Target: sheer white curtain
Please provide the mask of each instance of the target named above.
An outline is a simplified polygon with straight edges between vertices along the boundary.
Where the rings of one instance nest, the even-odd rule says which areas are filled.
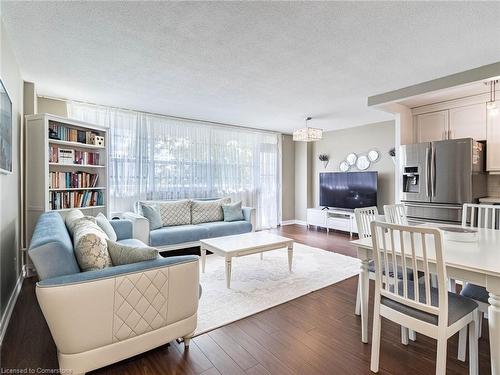
[[[77,102],[68,102],[69,117],[92,123],[110,127],[110,199],[111,211],[126,211],[132,209],[134,202],[141,199],[158,199],[203,198],[229,196],[257,209],[257,229],[276,227],[279,222],[280,208],[280,152],[281,136],[277,134],[220,126],[202,122],[177,119],[121,109],[91,105]]]

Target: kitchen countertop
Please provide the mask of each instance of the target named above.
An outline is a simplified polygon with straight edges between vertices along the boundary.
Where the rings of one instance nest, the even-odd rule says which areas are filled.
[[[492,197],[487,197],[479,198],[479,202],[481,203],[496,204],[500,204],[500,197],[490,196]]]

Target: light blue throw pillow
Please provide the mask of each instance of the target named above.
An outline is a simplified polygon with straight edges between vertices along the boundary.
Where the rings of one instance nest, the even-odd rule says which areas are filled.
[[[162,227],[163,225],[162,219],[159,211],[157,207],[155,206],[143,204],[141,205],[143,216],[149,221],[150,225],[150,230],[158,229]]]
[[[237,221],[244,220],[244,218],[242,210],[242,203],[243,202],[239,201],[238,202],[230,204],[226,204],[222,205],[223,212],[224,216],[224,221],[227,222]]]
[[[135,263],[145,261],[157,259],[159,256],[159,252],[157,249],[149,247],[138,247],[130,246],[118,243],[113,241],[107,240],[107,246],[108,250],[113,266],[117,266],[122,265]]]

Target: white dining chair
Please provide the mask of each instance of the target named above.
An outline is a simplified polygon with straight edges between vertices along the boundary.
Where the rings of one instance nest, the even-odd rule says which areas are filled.
[[[384,210],[385,220],[386,222],[395,224],[404,225],[408,225],[408,220],[406,214],[405,208],[403,204],[395,204],[391,205],[383,205]]]
[[[355,218],[357,226],[359,239],[362,239],[371,237],[371,222],[377,220],[379,215],[378,210],[376,206],[368,207],[358,208],[354,209]],[[359,316],[361,313],[361,294],[360,287],[361,281],[358,279],[357,295],[356,299],[355,314]],[[373,262],[369,267],[369,275],[370,279],[374,279],[373,266]]]
[[[478,374],[478,340],[475,327],[478,317],[477,302],[447,291],[447,274],[443,256],[443,243],[442,232],[437,228],[406,226],[374,221],[371,227],[375,266],[375,291],[370,371],[377,373],[379,369],[381,334],[381,318],[383,317],[400,325],[437,340],[436,374],[441,375],[446,373],[447,340],[464,327],[469,328],[469,374]],[[419,269],[424,273],[423,282],[414,284],[407,276],[406,272],[402,272],[403,280],[389,279],[384,280],[384,270],[395,268],[399,265],[412,270],[415,275]],[[437,288],[431,288],[430,277],[431,262],[428,257],[435,254],[435,266],[437,277]]]
[[[358,230],[358,235],[360,239],[371,237],[371,222],[377,220],[381,219],[376,206],[371,207],[357,208],[354,210],[356,222]],[[402,326],[401,329],[401,339],[404,344],[407,344],[408,338],[415,342],[416,338],[415,331],[410,331],[406,328]],[[359,316],[361,313],[361,292],[360,287],[361,281],[359,278],[358,283],[355,310],[355,314]],[[372,261],[369,265],[369,278],[374,280],[374,265]],[[400,280],[402,278],[400,269],[398,269],[397,276]]]
[[[462,227],[483,228],[498,230],[500,229],[500,206],[493,205],[473,204],[464,204],[462,215]],[[479,322],[477,328],[478,337],[482,337],[482,325],[484,314],[488,312],[489,302],[488,303],[489,294],[485,288],[471,283],[466,283],[462,289],[460,294],[465,297],[470,298],[478,303],[479,317]],[[461,361],[465,360],[466,350],[465,346],[466,342],[467,334],[466,330],[462,330],[459,336],[458,357]]]

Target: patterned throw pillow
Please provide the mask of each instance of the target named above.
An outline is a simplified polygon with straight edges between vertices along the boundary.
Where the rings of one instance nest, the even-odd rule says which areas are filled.
[[[162,227],[163,225],[162,219],[158,208],[156,205],[150,205],[142,203],[141,202],[142,215],[147,219],[148,219],[150,226],[150,230],[158,229]]]
[[[191,224],[191,201],[186,199],[182,200],[172,201],[163,201],[156,204],[158,205],[163,226],[171,226]]]
[[[97,225],[105,232],[107,236],[110,240],[115,241],[117,240],[117,236],[115,231],[113,227],[110,223],[108,219],[101,213],[100,213],[95,217]]]
[[[149,247],[138,247],[130,246],[118,243],[113,241],[107,240],[107,245],[108,249],[112,262],[113,266],[123,265],[128,264],[150,260],[158,259],[159,255],[159,251],[157,249]]]
[[[208,222],[224,221],[224,216],[222,208],[222,204],[229,204],[231,200],[230,198],[222,198],[222,199],[206,201],[196,201],[196,200],[192,202],[192,208],[191,212],[192,216],[192,224],[196,224]]]
[[[230,204],[226,204],[222,205],[223,212],[224,216],[224,221],[227,222],[237,221],[244,220],[244,218],[242,210],[242,203],[243,202],[239,201],[238,202]]]
[[[110,256],[107,249],[107,245],[106,241],[108,238],[104,231],[97,225],[94,217],[89,216],[85,216],[74,221],[73,226],[73,238],[74,250],[79,266],[82,271],[87,271],[103,269],[112,265]]]

